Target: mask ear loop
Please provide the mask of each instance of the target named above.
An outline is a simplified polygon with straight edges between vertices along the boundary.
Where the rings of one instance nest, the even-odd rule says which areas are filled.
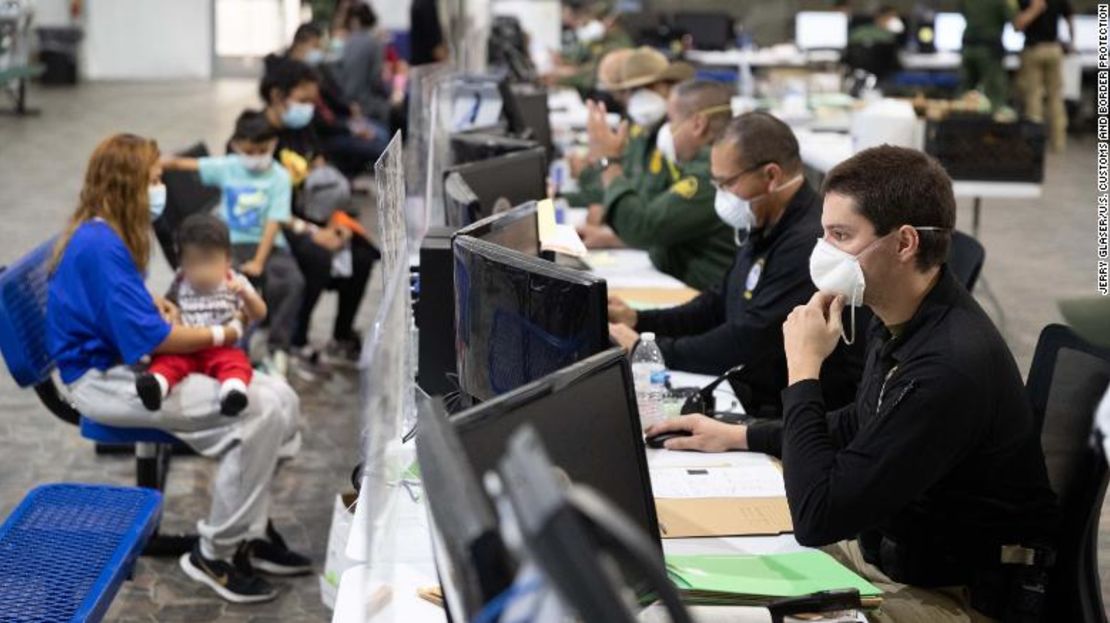
[[[856,334],[856,316],[855,312],[856,306],[855,304],[856,300],[856,290],[853,288],[852,298],[850,304],[850,328],[851,338],[848,338],[842,326],[842,338],[845,344],[849,346],[854,345]]]

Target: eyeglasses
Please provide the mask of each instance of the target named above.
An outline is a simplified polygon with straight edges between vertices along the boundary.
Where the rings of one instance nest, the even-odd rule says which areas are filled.
[[[749,167],[729,177],[722,180],[712,179],[710,181],[713,187],[717,190],[726,190],[732,186],[742,177],[747,174],[755,171],[769,164],[775,164],[774,160],[766,160]]]

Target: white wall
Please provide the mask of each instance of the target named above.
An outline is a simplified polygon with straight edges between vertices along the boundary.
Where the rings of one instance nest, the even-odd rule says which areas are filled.
[[[149,80],[208,79],[212,70],[212,0],[86,0],[84,8],[85,37],[82,46],[83,77],[92,80]]]
[[[69,0],[34,0],[33,5],[35,13],[35,26],[51,27],[66,26],[72,25],[72,20],[69,12],[70,8],[70,4]]]

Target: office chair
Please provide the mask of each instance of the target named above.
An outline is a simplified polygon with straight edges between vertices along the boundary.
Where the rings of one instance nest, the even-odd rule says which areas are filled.
[[[177,269],[179,264],[175,240],[175,235],[179,226],[188,216],[212,210],[220,202],[220,192],[218,188],[206,186],[200,183],[199,173],[191,171],[168,171],[163,172],[163,181],[167,190],[167,199],[164,213],[152,224],[158,243],[168,263],[173,269]],[[198,158],[209,156],[209,150],[203,142],[199,142],[176,154],[181,157]]]
[[[1056,560],[1050,576],[1044,620],[1090,623],[1107,623],[1102,600],[1097,559],[1099,517],[1108,482],[1107,460],[1098,432],[1092,432],[1095,411],[1110,382],[1110,351],[1090,344],[1063,325],[1049,325],[1041,332],[1027,383],[1027,390],[1033,404],[1036,429],[1040,435],[1050,482],[1060,501],[1061,520],[1056,541]]]
[[[12,377],[21,388],[33,387],[41,402],[53,414],[68,424],[79,426],[82,436],[99,443],[133,445],[136,458],[136,478],[138,486],[163,491],[171,454],[175,446],[184,446],[176,437],[157,429],[113,427],[100,424],[81,416],[64,397],[52,375],[55,365],[46,343],[46,306],[49,265],[55,240],[50,239],[13,264],[0,270],[0,351]],[[156,534],[150,540],[144,553],[150,555],[178,555],[190,551],[196,540],[196,535],[169,536]]]
[[[948,264],[954,275],[965,287],[968,292],[973,292],[985,260],[985,250],[981,243],[973,237],[962,232],[953,230],[952,237],[948,258]]]

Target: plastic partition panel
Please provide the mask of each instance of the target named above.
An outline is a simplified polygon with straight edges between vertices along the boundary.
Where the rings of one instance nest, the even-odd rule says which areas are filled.
[[[407,130],[405,136],[405,173],[407,202],[418,203],[427,211],[426,197],[428,186],[428,157],[431,135],[432,109],[431,104],[437,82],[451,71],[450,65],[441,63],[411,67],[409,75],[408,113]]]
[[[456,72],[446,71],[429,78],[431,95],[428,105],[428,131],[426,137],[426,164],[425,168],[426,188],[424,195],[430,226],[440,226],[446,224],[443,193],[443,182],[444,170],[452,164],[450,144],[452,106]]]

